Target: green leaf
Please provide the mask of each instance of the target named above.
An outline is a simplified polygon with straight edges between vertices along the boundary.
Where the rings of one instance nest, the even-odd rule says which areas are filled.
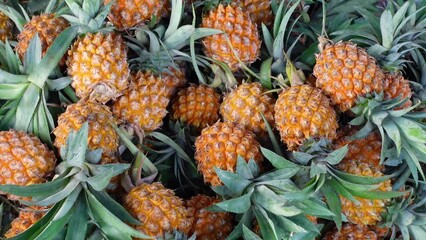
[[[252,193],[248,193],[239,197],[228,200],[214,204],[216,205],[213,205],[228,212],[237,213],[243,213],[249,210],[251,206],[251,197]]]
[[[263,240],[248,228],[244,225],[242,225],[243,234],[243,238],[246,240]]]
[[[72,178],[69,182],[66,187],[52,195],[47,197],[42,198],[44,199],[35,198],[35,200],[33,197],[33,201],[36,201],[37,205],[44,206],[48,206],[56,203],[64,199],[70,195],[73,191],[75,189],[79,186],[80,182],[79,180]]]
[[[29,85],[29,83],[24,83],[14,84],[2,83],[4,84],[0,84],[0,99],[8,100],[21,98],[25,91]]]
[[[66,145],[64,146],[67,150],[66,158],[64,159],[67,163],[67,165],[72,167],[83,168],[84,163],[85,161],[85,157],[88,146],[88,135],[89,127],[88,122],[85,122],[78,131],[72,131],[67,138]]]
[[[177,30],[182,16],[183,9],[183,5],[182,1],[175,0],[171,0],[172,9],[171,14],[170,21],[167,29],[164,35],[164,39],[167,39],[172,37]]]
[[[263,208],[267,211],[276,215],[285,216],[285,217],[294,216],[303,212],[295,206],[286,206],[286,201],[271,190],[264,186],[257,186],[252,196],[252,201]]]
[[[176,46],[180,46],[189,39],[191,35],[195,32],[195,28],[193,26],[189,25],[186,25],[181,27],[173,33],[170,37],[165,39],[163,43],[166,47],[168,50],[175,49],[178,47]]]
[[[239,155],[237,160],[236,173],[246,179],[253,179],[254,177],[252,173],[250,168],[249,168],[248,164],[243,157]]]
[[[25,53],[25,56],[23,64],[24,64],[25,73],[29,74],[34,71],[36,70],[37,63],[38,65],[41,60],[42,56],[42,50],[41,41],[38,35],[38,33],[36,33],[32,38],[30,41],[29,45]],[[39,86],[37,87],[43,88],[43,85]]]
[[[227,239],[237,239],[244,234],[242,232],[242,227],[245,226],[251,226],[252,224],[252,217],[253,213],[252,211],[248,211],[244,213],[240,219],[238,224],[235,226],[233,231],[228,235]]]
[[[27,88],[20,101],[16,111],[16,115],[15,119],[14,128],[17,130],[21,130],[27,132],[29,131],[30,124],[33,119],[38,105],[40,100],[41,89],[34,84],[30,84]]]
[[[217,174],[219,178],[224,184],[227,187],[237,195],[241,195],[246,188],[252,183],[248,180],[242,177],[237,174],[220,169],[216,167],[215,166],[215,171]]]
[[[347,173],[340,171],[336,169],[331,169],[334,175],[343,180],[349,182],[356,184],[366,185],[379,184],[387,180],[391,179],[392,175],[387,175],[380,177],[374,177],[360,176]]]
[[[260,177],[256,179],[256,182],[264,182],[274,180],[280,180],[289,179],[295,175],[300,169],[294,168],[283,168],[285,169],[280,169],[272,172],[261,175]]]
[[[69,77],[64,77],[57,79],[53,80],[47,79],[46,82],[48,87],[50,91],[58,91],[63,89],[70,85],[70,84],[72,81],[73,80]]]
[[[58,220],[63,217],[73,208],[75,203],[81,192],[82,188],[83,187],[79,186],[75,188],[71,193],[64,201],[61,207],[58,211],[53,220]]]
[[[266,89],[271,89],[272,87],[271,72],[272,58],[268,58],[262,62],[259,75],[260,76],[260,80],[262,87],[264,87]]]
[[[325,161],[333,165],[335,165],[339,163],[346,155],[348,151],[348,146],[346,145],[332,152],[326,157],[324,161]]]
[[[323,202],[311,200],[310,199],[306,199],[302,201],[294,204],[299,208],[302,209],[305,214],[316,216],[328,216],[332,217],[336,215],[326,207]]]
[[[271,214],[270,213],[269,218],[272,220],[276,227],[276,231],[278,232],[280,231],[283,233],[279,234],[277,235],[280,236],[281,236],[287,233],[307,232],[304,228],[304,226],[303,225],[299,225],[292,221],[288,218]]]
[[[185,151],[169,137],[161,133],[157,132],[152,132],[148,135],[156,138],[162,142],[166,143],[166,144],[174,149],[180,157],[184,159],[189,162],[192,162],[191,158],[187,155]]]
[[[291,168],[295,168],[300,169],[300,166],[280,156],[268,149],[261,147],[261,151],[264,156],[269,160],[274,167],[278,169]]]
[[[426,142],[426,129],[424,125],[422,127],[421,123],[416,122],[405,118],[393,118],[394,121],[400,130],[403,134],[404,137],[409,140],[425,144]]]
[[[67,223],[71,215],[71,212],[67,212],[69,213],[60,219],[54,221],[50,221],[44,228],[40,229],[41,231],[37,234],[36,238],[34,235],[34,238],[28,238],[31,239],[43,240],[46,239],[52,239],[59,234]]]
[[[261,208],[256,207],[252,209],[255,214],[256,218],[256,219],[260,227],[262,236],[264,239],[273,240],[277,240],[279,239],[276,232],[274,224],[270,218],[268,216],[265,210]]]
[[[110,170],[106,171],[102,174],[98,174],[94,176],[87,178],[87,182],[91,187],[97,191],[101,191],[105,189],[108,185],[110,181],[113,176],[113,172],[112,169],[108,169]]]
[[[366,199],[388,199],[402,196],[406,193],[405,192],[393,191],[374,191],[358,192],[348,188],[347,190],[352,194],[355,196]]]
[[[340,231],[342,223],[341,210],[341,204],[340,199],[338,195],[331,187],[327,185],[323,185],[321,189],[326,199],[327,204],[329,208],[335,215],[333,218],[334,222]]]
[[[80,195],[76,202],[74,210],[68,224],[67,232],[65,240],[85,239],[86,235],[88,222],[88,218],[87,214],[88,212],[86,199],[85,199],[84,195]]]
[[[31,197],[44,196],[49,195],[58,191],[58,189],[62,189],[68,184],[69,180],[68,178],[58,178],[54,180],[52,180],[52,181],[40,184],[34,184],[26,186],[12,185],[7,184],[5,185],[0,185],[0,191],[6,192],[14,195]]]

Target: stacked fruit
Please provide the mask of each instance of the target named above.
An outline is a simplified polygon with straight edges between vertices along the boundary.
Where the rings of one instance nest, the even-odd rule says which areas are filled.
[[[0,235],[12,239],[223,239],[422,239],[426,234],[425,171],[426,153],[425,92],[426,86],[425,1],[363,1],[354,9],[352,1],[250,0],[169,1],[121,0],[29,0],[0,2]]]

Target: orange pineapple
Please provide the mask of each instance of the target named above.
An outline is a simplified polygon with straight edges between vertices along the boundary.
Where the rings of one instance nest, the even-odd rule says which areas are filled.
[[[11,223],[11,228],[5,233],[5,237],[7,238],[11,238],[23,232],[29,228],[42,218],[45,214],[47,210],[45,207],[31,206],[33,207],[28,207],[21,210],[20,209],[19,215],[18,217],[14,219]]]
[[[204,128],[215,123],[219,118],[219,107],[220,95],[216,93],[214,89],[203,85],[197,86],[191,86],[178,92],[178,93],[172,104],[172,113],[171,118],[179,120],[195,127]]]
[[[243,127],[233,123],[227,122],[218,122],[212,126],[203,129],[201,135],[196,140],[195,145],[196,149],[195,158],[198,164],[198,170],[202,173],[205,182],[215,186],[221,185],[222,183],[218,177],[214,169],[216,167],[223,170],[235,172],[238,156],[242,157],[247,161],[253,158],[259,165],[263,162],[263,158],[260,152],[260,145],[256,140],[254,134]]]
[[[269,0],[238,0],[234,1],[234,3],[242,7],[243,10],[249,12],[250,15],[254,23],[256,23],[260,27],[262,23],[267,26],[271,25],[273,21],[273,15],[271,7],[271,1]]]
[[[344,223],[340,232],[335,228],[331,231],[330,231],[324,236],[323,240],[380,240],[386,237],[388,229],[384,228],[380,228],[376,226],[369,226],[359,225],[348,223]]]
[[[13,24],[11,20],[2,12],[0,10],[0,41],[5,42],[6,39],[10,40],[12,39],[13,29]]]
[[[402,99],[406,98],[410,99],[412,95],[412,92],[410,88],[410,84],[408,80],[403,77],[402,74],[396,74],[386,73],[385,76],[383,93],[384,91],[384,97],[386,100],[393,99],[399,97]],[[407,108],[411,106],[412,104],[411,100],[407,100],[402,107],[403,108]]]
[[[184,70],[183,68],[178,68],[171,67],[167,68],[167,72],[165,69],[161,74],[161,80],[165,82],[166,88],[169,90],[168,97],[172,98],[171,97],[176,93],[178,88],[183,87],[186,83],[187,82]]]
[[[225,122],[232,122],[240,124],[256,134],[264,135],[267,133],[267,129],[261,114],[263,114],[271,126],[273,125],[274,111],[274,100],[265,92],[260,83],[244,83],[226,95],[220,107],[220,112]]]
[[[224,34],[219,34],[208,36],[203,39],[204,51],[207,56],[225,63],[228,64],[232,71],[237,71],[242,67],[238,59],[240,59],[243,64],[250,64],[257,60],[260,50],[261,43],[256,24],[252,22],[249,13],[244,11],[239,7],[231,5],[226,6],[219,4],[216,8],[210,11],[209,14],[205,15],[202,20],[201,27],[218,29],[224,31]]]
[[[335,110],[331,107],[329,99],[323,95],[322,91],[314,87],[307,85],[298,85],[283,90],[275,104],[275,124],[281,135],[281,140],[287,144],[289,150],[294,150],[303,143],[303,141],[309,138],[327,138],[332,140],[337,137],[336,130],[338,127]]]

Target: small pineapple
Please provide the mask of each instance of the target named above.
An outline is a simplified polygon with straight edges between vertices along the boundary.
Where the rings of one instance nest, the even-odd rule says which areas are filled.
[[[238,156],[240,156],[247,161],[253,158],[258,164],[263,163],[263,157],[260,151],[260,145],[256,140],[254,134],[243,127],[234,123],[226,122],[218,122],[211,126],[203,129],[201,135],[196,140],[195,145],[196,149],[195,158],[198,164],[198,170],[202,173],[205,182],[215,186],[221,185],[222,183],[216,173],[214,168],[216,167],[223,170],[235,172]]]
[[[225,63],[229,66],[232,71],[237,71],[242,67],[238,59],[240,59],[243,64],[250,64],[256,61],[260,52],[261,43],[256,24],[251,19],[249,13],[244,11],[239,7],[231,5],[226,5],[220,4],[203,17],[201,27],[206,28],[212,28],[224,31],[224,33],[210,36],[203,38],[204,51],[207,56]],[[237,57],[234,53],[238,54]]]
[[[316,86],[322,89],[326,95],[330,97],[332,101],[341,111],[345,112],[354,106],[358,97],[375,92],[379,93],[383,91],[383,83],[385,76],[383,72],[377,64],[375,59],[368,54],[365,49],[361,48],[350,42],[339,42],[334,44],[326,44],[324,48],[316,58],[316,63],[314,67],[313,72],[316,78]]]
[[[21,131],[9,130],[9,131],[0,131],[0,184],[11,184],[25,186],[27,185],[38,184],[45,182],[55,169],[56,159],[54,152],[52,151],[36,137],[30,134],[25,133]],[[13,195],[8,195],[8,199],[15,200],[21,199],[23,198]]]
[[[248,11],[250,15],[254,23],[256,23],[260,27],[262,23],[267,26],[271,25],[274,19],[273,20],[273,15],[271,7],[271,1],[269,0],[238,0],[234,1],[234,3],[242,7],[244,11]]]
[[[66,144],[68,136],[71,131],[76,131],[81,128],[83,124],[87,121],[90,125],[88,139],[89,144],[88,146],[90,150],[103,149],[101,163],[105,164],[108,163],[115,163],[118,161],[115,155],[118,149],[119,141],[118,135],[110,123],[117,124],[117,121],[112,114],[109,108],[96,102],[92,101],[87,102],[80,100],[79,102],[69,105],[64,113],[59,116],[58,121],[58,126],[53,131],[53,133],[56,137],[54,143],[55,147],[59,149]]]
[[[131,74],[131,82],[129,88],[124,91],[122,96],[117,99],[112,108],[114,115],[120,119],[136,125],[145,131],[154,131],[163,125],[162,119],[167,115],[167,107],[170,100],[168,96],[170,94],[164,80],[163,82],[160,77],[148,71],[142,72],[140,71],[134,74]]]
[[[206,208],[221,201],[217,198],[199,194],[186,201],[185,205],[188,208],[189,216],[191,216],[192,220],[191,228],[189,232],[189,236],[195,234],[198,239],[213,240],[218,240],[225,239],[230,234],[233,229],[233,225],[232,222],[233,218],[231,214],[227,212],[211,212],[205,209]]]
[[[144,183],[132,189],[124,198],[124,206],[129,212],[132,215],[142,223],[141,225],[134,226],[134,228],[152,237],[162,237],[167,233],[171,233],[175,230],[181,231],[186,234],[191,226],[191,222],[189,218],[188,211],[185,207],[183,200],[176,196],[172,190],[165,188],[160,182],[155,182],[150,184]]]
[[[168,0],[158,0],[154,1],[144,0],[116,0],[112,6],[110,14],[108,16],[109,20],[119,29],[133,27],[144,23],[150,20],[154,17],[158,20],[162,17],[161,16],[167,12]],[[105,3],[110,3],[112,0],[105,0]]]
[[[0,41],[5,42],[6,39],[11,40],[13,36],[13,24],[11,20],[2,12],[0,10]]]
[[[220,107],[220,112],[225,122],[232,122],[237,123],[245,127],[249,130],[256,134],[265,135],[267,131],[266,125],[262,117],[262,113],[270,125],[273,125],[274,119],[274,100],[265,92],[260,83],[244,83],[226,95]]]
[[[312,138],[327,138],[331,140],[335,139],[337,137],[336,130],[338,127],[336,112],[331,106],[330,100],[317,88],[307,85],[298,85],[286,89],[280,94],[275,104],[275,124],[281,135],[281,140],[287,144],[289,150],[294,150],[302,144],[305,139]]]
[[[384,87],[383,91],[385,100],[386,99],[393,99],[399,97],[402,99],[406,98],[410,99],[412,95],[412,92],[410,88],[410,84],[408,80],[403,77],[402,74],[398,74],[386,73],[385,76],[384,83]],[[411,106],[412,105],[412,101],[411,100],[407,100],[402,107],[403,108],[407,108]]]
[[[32,206],[33,207],[28,207],[23,209],[19,211],[19,216],[13,220],[11,224],[11,228],[5,233],[5,238],[10,238],[14,237],[23,232],[29,228],[43,217],[48,209],[44,207]]]
[[[178,93],[173,102],[172,107],[172,113],[171,118],[175,119],[193,126],[197,128],[204,128],[208,126],[213,125],[219,118],[220,96],[213,88],[208,87],[204,85],[200,85],[198,86],[191,86],[178,92]]]
[[[380,240],[385,238],[389,230],[385,228],[380,228],[376,226],[371,226],[359,225],[348,223],[344,223],[340,232],[336,228],[330,231],[324,236],[323,240]]]

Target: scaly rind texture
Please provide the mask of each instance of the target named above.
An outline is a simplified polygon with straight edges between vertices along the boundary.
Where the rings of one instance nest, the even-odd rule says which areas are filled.
[[[116,0],[114,4],[112,5],[110,15],[109,13],[108,18],[118,29],[134,27],[152,19],[155,16],[158,20],[167,12],[168,0],[154,0],[156,1],[148,0]],[[111,2],[111,0],[105,0],[105,4]]]
[[[186,83],[187,82],[185,74],[184,69],[178,69],[171,67],[169,67],[169,68],[161,73],[161,80],[166,83],[165,84],[169,92],[167,96],[171,98],[176,93],[178,88],[183,87]]]
[[[191,228],[188,235],[191,236],[194,234],[196,235],[198,239],[211,240],[224,240],[230,234],[233,229],[233,225],[232,222],[233,218],[231,214],[227,212],[211,212],[205,209],[206,208],[221,201],[217,198],[199,194],[186,201],[186,207],[187,207],[192,221]]]
[[[164,81],[161,80],[161,77],[155,75],[150,72],[137,72],[136,74],[132,74],[132,79],[129,87],[117,101],[113,104],[113,113],[120,119],[136,125],[140,127],[145,131],[154,131],[163,125],[162,119],[167,115],[167,106],[170,100],[168,96],[169,94],[169,90],[166,86]]]
[[[243,83],[237,88],[233,90],[227,95],[225,97],[220,107],[220,112],[225,122],[232,122],[237,123],[245,127],[249,130],[257,134],[264,135],[267,133],[266,125],[262,117],[262,113],[269,123],[273,128],[274,118],[274,100],[265,92],[260,83]]]
[[[253,23],[248,12],[244,12],[240,7],[234,7],[230,5],[225,6],[221,4],[215,9],[210,11],[209,14],[203,17],[201,27],[218,29],[223,31],[225,34],[217,34],[203,38],[204,50],[207,56],[220,61],[224,62],[229,65],[232,71],[236,71],[240,69],[241,65],[238,60],[238,57],[244,65],[250,64],[257,60],[260,50],[261,43],[256,24]],[[234,53],[234,51],[237,55],[237,58]]]
[[[316,85],[324,91],[326,95],[330,97],[333,103],[338,106],[341,111],[346,111],[354,106],[356,101],[359,96],[363,96],[369,93],[375,92],[379,93],[383,91],[384,74],[377,64],[375,59],[368,54],[365,49],[359,47],[355,44],[348,42],[337,42],[339,43],[326,45],[324,49],[316,58],[316,63],[313,72],[317,80]]]
[[[45,215],[47,209],[45,207],[41,207],[33,206],[34,207],[29,207],[21,210],[18,217],[14,219],[11,223],[11,228],[5,233],[5,237],[7,238],[11,238],[23,232],[29,228],[38,221]]]
[[[56,158],[53,152],[36,137],[21,131],[9,130],[9,131],[0,131],[0,184],[11,184],[24,186],[34,184],[39,184],[45,182],[49,176],[53,173],[56,162]],[[8,198],[14,200],[21,199],[21,197],[12,195],[8,195]]]
[[[267,0],[236,0],[232,2],[240,6],[241,6],[244,11],[248,11],[250,15],[252,20],[260,27],[262,23],[267,26],[271,25],[274,19],[273,18],[274,14],[272,12],[271,5],[271,1]]]
[[[388,229],[384,228],[380,228],[375,226],[358,225],[350,223],[344,223],[340,232],[336,228],[330,231],[324,236],[323,240],[381,240],[387,235]]]
[[[188,211],[185,207],[183,202],[172,190],[165,188],[159,181],[151,184],[144,183],[132,189],[124,199],[124,206],[136,219],[142,223],[141,225],[133,226],[138,230],[150,236],[157,237],[162,237],[166,233],[171,233],[176,229],[185,233],[188,233],[191,223],[189,218]]]
[[[305,139],[312,138],[326,138],[332,140],[337,137],[336,131],[338,127],[335,110],[331,106],[330,100],[318,89],[308,85],[302,85],[298,86],[294,86],[286,89],[279,95],[275,105],[275,124],[280,133],[281,140],[287,144],[289,150],[294,150],[302,144]]]
[[[216,122],[218,123],[204,129],[201,134],[196,140],[195,145],[196,149],[195,158],[198,164],[198,170],[202,173],[205,182],[215,186],[221,185],[223,184],[216,173],[214,168],[216,167],[223,170],[235,172],[238,156],[242,157],[247,161],[253,158],[260,166],[263,161],[263,158],[260,152],[260,145],[256,140],[254,134],[243,127],[233,123],[227,122]]]
[[[44,56],[49,48],[60,33],[66,29],[70,25],[64,18],[58,17],[53,14],[42,14],[37,16],[33,16],[29,22],[25,24],[23,29],[21,33],[17,36],[18,42],[16,46],[16,50],[19,55],[22,60],[32,39],[37,33],[40,39],[42,50],[42,56]],[[62,58],[60,64],[63,65],[65,64],[65,58]]]
[[[186,123],[195,127],[205,128],[206,127],[214,124],[219,118],[220,96],[214,89],[203,85],[197,86],[191,86],[178,92],[178,93],[172,104],[172,119],[179,120],[184,123]]]
[[[354,197],[360,202],[356,203],[351,201],[340,195],[341,204],[342,208],[342,212],[347,218],[350,222],[361,225],[375,225],[382,219],[382,215],[386,210],[386,205],[391,201],[388,199],[366,199],[358,197]],[[370,164],[360,162],[353,160],[347,159],[349,160],[344,160],[337,165],[339,169],[345,172],[359,176],[374,177],[383,177],[383,173],[380,171],[380,167],[377,167]],[[391,191],[392,189],[390,180],[386,180],[380,184],[376,191]]]
[[[412,92],[410,88],[410,84],[408,80],[404,78],[401,74],[393,74],[387,73],[386,75],[385,73],[384,86],[384,99],[387,100],[394,99],[400,97],[401,100],[406,98],[410,99],[412,95]],[[407,108],[411,106],[413,101],[409,100],[403,104],[402,108]]]
[[[115,155],[118,149],[119,141],[118,135],[110,123],[117,124],[117,121],[112,114],[109,108],[96,102],[87,102],[80,100],[79,102],[69,105],[64,113],[59,116],[58,121],[58,126],[54,129],[53,133],[56,137],[54,143],[55,147],[59,149],[66,144],[66,139],[71,131],[78,131],[85,122],[87,121],[89,125],[88,148],[92,150],[99,149],[99,148],[103,149],[101,164],[109,163],[118,161]]]
[[[10,40],[8,41],[12,40],[13,35],[13,24],[11,20],[2,12],[0,10],[0,41],[5,42],[6,39]]]
[[[127,49],[126,45],[122,39],[121,35],[112,32],[104,33],[89,33],[84,36],[77,39],[68,52],[67,67],[68,65],[68,73],[72,78],[72,86],[75,90],[78,97],[83,98],[89,97],[102,103],[104,103],[121,95],[124,90],[128,87],[129,70],[127,60]]]

